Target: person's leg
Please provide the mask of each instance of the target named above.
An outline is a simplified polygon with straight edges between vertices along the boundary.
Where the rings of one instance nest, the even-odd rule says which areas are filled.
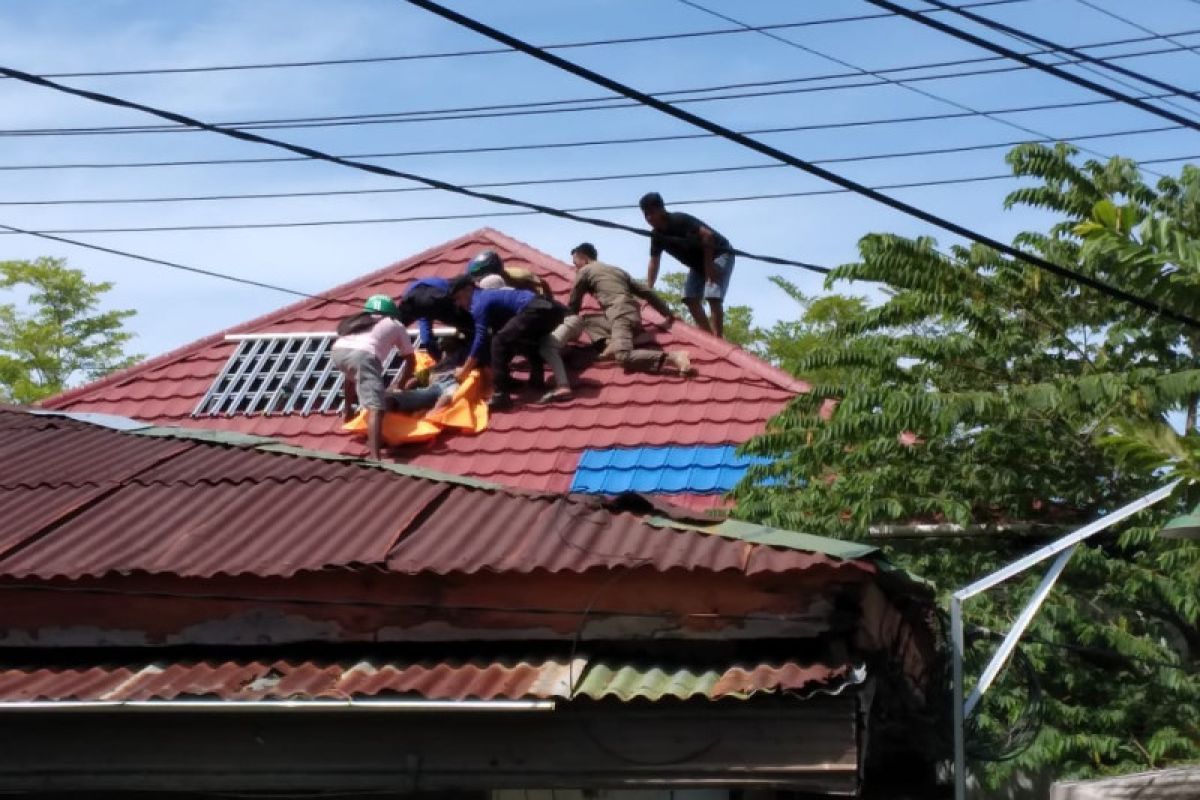
[[[356,387],[357,376],[356,371],[349,361],[349,351],[338,349],[331,352],[330,357],[333,366],[342,373],[342,383],[343,399],[342,414],[343,422],[349,422],[354,416],[354,409],[358,402]]]
[[[703,270],[689,269],[685,282],[683,296],[683,302],[688,309],[697,327],[708,332],[712,331],[708,317],[705,312],[703,301],[705,282]]]
[[[705,296],[708,302],[711,313],[712,331],[717,337],[723,337],[724,303],[734,265],[734,254],[730,252],[721,255],[714,259],[714,266],[718,275],[718,280],[711,284],[706,284]]]
[[[494,380],[493,407],[503,407],[511,404],[512,381],[509,371],[510,364],[522,340],[521,313],[511,319],[499,330],[493,334],[491,342],[491,364]]]
[[[351,363],[355,369],[357,377],[356,384],[357,394],[363,407],[368,410],[368,444],[372,459],[379,461],[382,441],[382,420],[385,407],[385,389],[382,365],[374,354],[361,351],[352,351]]]
[[[558,328],[555,331],[541,339],[539,343],[539,352],[542,358],[552,371],[556,391],[570,390],[570,382],[561,353],[562,342],[557,338]],[[560,324],[559,328],[565,327]]]
[[[397,411],[403,413],[411,413],[422,412],[433,408],[442,393],[442,388],[435,385],[390,393],[387,398],[387,403],[389,410]]]

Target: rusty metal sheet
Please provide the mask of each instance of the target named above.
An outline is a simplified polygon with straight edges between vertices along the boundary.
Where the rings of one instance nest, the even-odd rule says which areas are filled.
[[[76,578],[114,573],[149,572],[195,577],[244,574],[285,577],[302,571],[383,563],[391,544],[446,488],[432,481],[398,480],[384,473],[354,470],[356,479],[335,481],[290,481],[235,484],[125,485],[84,514],[64,522],[54,532],[10,557],[0,559],[0,574],[20,578]]]
[[[0,439],[0,487],[72,486],[114,484],[132,477],[157,462],[193,448],[193,444],[184,441],[152,440],[151,447],[140,443],[137,437],[71,420],[54,419],[54,426],[45,426],[46,418],[25,415],[36,424],[26,429],[7,429]]]
[[[331,663],[256,660],[213,662],[168,662],[64,668],[40,666],[0,666],[0,703],[37,700],[130,701],[213,699],[236,701],[370,698],[382,696],[408,696],[433,700],[554,699],[587,698],[595,700],[744,699],[762,693],[836,693],[861,681],[864,675],[844,665],[802,664],[796,663],[735,665],[706,669],[629,663],[609,660],[591,662],[582,656],[573,660],[557,659],[406,663],[372,660]]]
[[[55,522],[106,491],[103,487],[92,486],[70,487],[50,487],[43,486],[35,488],[16,487],[0,489],[0,559]]]

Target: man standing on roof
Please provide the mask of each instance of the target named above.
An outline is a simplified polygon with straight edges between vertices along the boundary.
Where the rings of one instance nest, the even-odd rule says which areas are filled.
[[[488,332],[491,331],[490,354],[496,389],[488,407],[497,410],[509,408],[512,404],[511,392],[513,384],[509,369],[513,358],[519,351],[531,356],[536,353],[543,338],[549,335],[564,319],[564,309],[550,300],[526,290],[514,289],[478,289],[469,275],[465,275],[455,281],[451,288],[452,296],[460,308],[469,309],[473,319],[475,332],[466,360],[457,375],[460,382],[478,365],[487,343]]]
[[[413,370],[415,358],[410,337],[405,327],[397,319],[398,309],[394,301],[386,295],[373,295],[365,302],[363,311],[341,321],[337,328],[338,337],[333,344],[331,354],[332,364],[343,373],[343,420],[348,423],[353,417],[353,407],[357,403],[368,411],[368,443],[372,459],[379,460],[383,413],[386,409],[386,392],[401,385]],[[385,389],[383,365],[394,348],[405,360],[391,385]]]
[[[489,275],[498,276],[506,286],[516,289],[524,289],[546,297],[554,296],[547,283],[539,276],[527,269],[513,266],[504,266],[502,259],[495,251],[490,249],[479,252],[468,264],[466,272],[481,287]],[[485,288],[497,288],[492,281]]]
[[[645,219],[652,229],[650,255],[647,277],[648,284],[652,289],[658,276],[661,255],[664,250],[689,268],[683,299],[698,327],[710,331],[720,338],[723,334],[723,304],[734,265],[734,252],[728,240],[696,217],[682,212],[667,212],[661,194],[651,191],[640,199],[639,204]],[[711,315],[711,324],[703,308],[702,299],[707,299]]]
[[[419,326],[419,347],[425,350],[435,359],[440,359],[442,355],[432,326],[435,321],[454,327],[463,337],[470,338],[473,333],[471,316],[455,305],[450,295],[450,281],[436,277],[418,279],[406,289],[399,301],[399,320],[407,326],[417,322]]]
[[[684,351],[665,352],[660,350],[634,349],[633,344],[642,327],[638,299],[642,299],[664,316],[667,328],[674,322],[674,316],[664,301],[650,289],[634,279],[624,270],[599,261],[596,247],[585,241],[571,251],[572,261],[578,270],[568,303],[571,313],[579,315],[585,294],[592,294],[602,308],[611,326],[611,333],[605,354],[614,356],[616,361],[626,372],[660,372],[668,362],[679,374],[688,374],[691,368],[688,354]]]

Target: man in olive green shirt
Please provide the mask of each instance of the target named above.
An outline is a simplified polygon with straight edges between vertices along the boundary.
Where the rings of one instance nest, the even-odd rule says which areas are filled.
[[[571,251],[573,262],[578,270],[568,303],[572,314],[579,314],[584,296],[589,293],[596,298],[611,326],[611,333],[605,355],[611,355],[627,372],[660,372],[668,364],[681,374],[687,374],[691,371],[689,355],[684,351],[665,352],[660,350],[634,349],[634,340],[642,330],[639,300],[643,300],[664,316],[668,328],[674,321],[674,315],[664,301],[648,287],[634,279],[622,269],[597,261],[598,253],[594,245],[584,242]]]

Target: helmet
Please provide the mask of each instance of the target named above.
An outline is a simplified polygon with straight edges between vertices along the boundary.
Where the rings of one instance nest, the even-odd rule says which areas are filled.
[[[379,313],[389,316],[397,316],[398,312],[397,306],[392,298],[383,294],[373,295],[367,299],[364,305],[364,310],[367,312]]]
[[[473,278],[478,278],[490,274],[501,274],[503,267],[503,263],[499,255],[493,250],[488,249],[478,253],[469,263],[467,267],[467,274]]]

